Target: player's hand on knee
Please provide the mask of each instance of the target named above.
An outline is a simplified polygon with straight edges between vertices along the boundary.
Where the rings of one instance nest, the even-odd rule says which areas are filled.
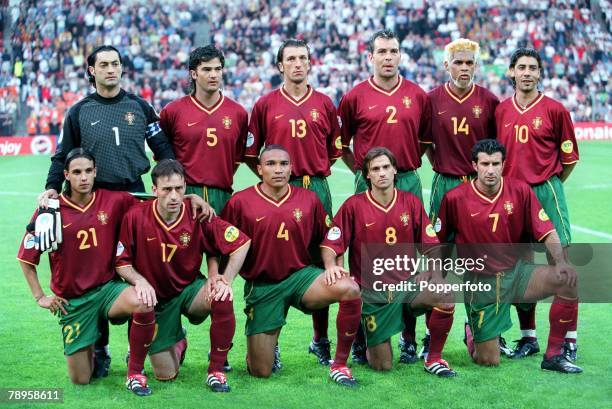
[[[56,314],[59,310],[63,315],[68,314],[64,306],[69,304],[67,300],[63,298],[54,295],[48,296],[44,295],[37,302],[41,308],[49,309],[52,314]]]
[[[39,194],[39,195],[37,199],[38,200],[38,204],[40,207],[47,208],[48,206],[48,200],[51,199],[56,199],[59,197],[58,192],[54,189],[49,189]]]
[[[225,301],[227,298],[229,301],[233,301],[233,291],[230,285],[227,281],[224,276],[218,276],[214,281],[213,285],[213,289],[211,295],[211,299],[215,301]]]
[[[564,280],[569,287],[575,287],[577,282],[577,273],[574,267],[569,264],[565,262],[555,264],[554,268],[557,280],[562,283]]]
[[[155,291],[153,287],[148,283],[148,281],[143,278],[136,280],[135,285],[134,285],[138,300],[139,299],[144,304],[149,307],[153,307],[157,304],[157,300]]]
[[[325,277],[325,281],[328,286],[335,284],[337,280],[339,280],[350,275],[349,271],[348,271],[342,267],[338,266],[333,266],[326,269],[324,273]]]

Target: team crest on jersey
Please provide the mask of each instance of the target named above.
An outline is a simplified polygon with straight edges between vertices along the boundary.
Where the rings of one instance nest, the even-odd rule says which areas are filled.
[[[124,118],[127,123],[131,126],[134,125],[136,117],[134,113],[132,112],[126,112]]]
[[[227,242],[234,242],[239,236],[239,230],[234,226],[228,226],[225,231],[224,233],[224,237]]]
[[[503,206],[507,213],[507,215],[509,215],[513,214],[513,203],[509,201],[506,201]]]
[[[97,218],[102,225],[106,225],[108,223],[109,219],[109,217],[107,213],[103,211],[99,211],[97,214]]]
[[[230,129],[232,122],[231,118],[229,116],[225,116],[222,118],[222,122],[225,129]]]
[[[301,222],[303,215],[302,211],[298,208],[295,208],[293,212],[293,216],[294,216],[297,222]]]
[[[407,226],[410,219],[408,214],[404,212],[400,216],[400,221],[404,224],[402,225]]]
[[[404,96],[402,100],[403,105],[404,105],[407,109],[411,107],[412,101],[408,96]]]
[[[317,122],[320,117],[321,114],[320,113],[317,109],[313,109],[310,111],[310,115],[313,121],[313,122]]]
[[[191,239],[191,235],[187,232],[180,233],[179,240],[183,246],[183,247],[187,247],[189,244]]]
[[[481,107],[479,105],[475,105],[472,109],[473,115],[474,113],[475,118],[479,119],[482,112],[483,112]]]
[[[539,116],[535,118],[534,118],[532,122],[533,126],[535,130],[538,130],[543,123],[543,120]]]
[[[543,208],[539,212],[538,216],[540,220],[544,222],[549,220],[549,217]]]
[[[564,153],[569,154],[573,152],[573,142],[569,140],[565,140],[561,145],[561,149]]]

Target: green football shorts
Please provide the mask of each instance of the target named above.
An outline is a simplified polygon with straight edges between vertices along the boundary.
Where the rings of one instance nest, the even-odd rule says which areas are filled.
[[[286,324],[286,318],[290,305],[307,314],[312,314],[313,311],[306,308],[302,305],[301,300],[314,281],[325,271],[315,266],[309,265],[295,272],[279,283],[272,283],[252,281],[245,281],[244,296],[246,306],[244,311],[247,316],[245,328],[246,335],[250,336],[280,328]]]
[[[153,341],[149,350],[150,355],[166,350],[185,337],[185,334],[182,328],[181,315],[185,315],[188,317],[190,323],[196,325],[201,324],[207,317],[200,317],[196,318],[187,316],[188,310],[199,292],[206,283],[206,278],[199,277],[181,291],[181,293],[172,299],[159,303],[155,308],[156,326],[155,336]]]
[[[568,209],[562,182],[557,176],[553,176],[548,180],[540,184],[531,186],[535,193],[543,208],[549,217],[559,235],[560,241],[563,247],[567,247],[571,242],[571,233]]]
[[[523,297],[526,291],[533,272],[539,266],[519,260],[513,269],[498,273],[494,276],[475,275],[467,273],[464,277],[465,282],[489,284],[492,289],[488,292],[465,291],[465,306],[468,320],[475,342],[481,343],[495,338],[512,327],[512,322],[510,316],[510,309],[512,302]],[[533,304],[516,304],[517,308],[528,309]]]
[[[422,203],[423,201],[421,180],[416,170],[411,170],[409,171],[399,171],[395,176],[395,185],[397,189],[410,192],[416,195]],[[361,171],[357,171],[355,175],[355,194],[369,190],[366,181],[363,177]]]
[[[129,287],[127,283],[117,280],[111,280],[79,297],[73,298],[68,300],[69,304],[65,306],[67,313],[66,315],[60,314],[59,323],[62,329],[64,349],[65,355],[71,355],[82,349],[90,346],[96,342],[100,335],[98,324],[100,318],[108,319],[108,314],[114,303],[123,291]],[[124,324],[130,317],[125,317],[124,319],[110,320],[114,324]]]
[[[332,201],[329,186],[326,178],[318,176],[303,176],[301,177],[295,177],[291,178],[289,183],[292,185],[302,187],[310,190],[315,192],[323,204],[324,209],[330,217],[333,215],[332,210]]]
[[[466,183],[470,181],[475,177],[474,175],[454,176],[434,172],[430,198],[430,207],[429,216],[432,223],[435,227],[436,218],[438,214],[441,203],[444,196],[447,192],[463,183]]]
[[[232,195],[232,191],[213,187],[198,185],[187,185],[186,190],[186,194],[195,194],[203,198],[215,211],[218,216],[223,209],[226,203],[228,202]]]
[[[420,292],[417,285],[416,291],[396,292],[387,292],[387,303],[372,303],[364,302],[362,305],[362,324],[365,331],[367,345],[372,346],[380,344],[385,342],[396,334],[404,330],[404,316],[409,314],[416,316],[426,313],[424,309],[413,309],[410,305]]]

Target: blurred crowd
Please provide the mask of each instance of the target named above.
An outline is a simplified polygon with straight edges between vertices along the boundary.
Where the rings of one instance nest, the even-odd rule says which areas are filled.
[[[10,44],[1,43],[0,102],[0,125],[3,133],[12,133],[18,113],[26,117],[27,133],[54,133],[58,131],[66,109],[92,90],[85,77],[84,58],[97,45],[112,44],[121,50],[124,60],[124,88],[145,98],[159,110],[170,101],[189,92],[187,62],[190,51],[194,48],[197,34],[205,33],[226,55],[225,92],[250,109],[258,97],[279,85],[281,78],[274,64],[277,48],[288,37],[303,38],[309,42],[313,55],[310,83],[337,102],[348,89],[369,75],[370,69],[367,59],[367,40],[374,31],[384,27],[395,30],[400,37],[402,51],[401,74],[429,90],[448,79],[443,67],[443,46],[459,36],[474,39],[481,44],[481,62],[476,81],[502,98],[513,94],[506,73],[510,55],[518,46],[533,46],[539,50],[544,61],[541,87],[546,94],[561,101],[571,113],[574,121],[612,121],[609,96],[612,86],[609,82],[612,11],[611,2],[567,1],[518,0],[442,1],[409,0],[391,1],[351,0],[274,1],[238,0],[176,1],[139,0],[119,2],[108,0],[67,0],[11,1],[7,10]]]

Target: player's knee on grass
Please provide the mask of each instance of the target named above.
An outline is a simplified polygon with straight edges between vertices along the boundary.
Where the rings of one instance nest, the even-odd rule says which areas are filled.
[[[93,370],[93,364],[92,360],[93,356],[92,346],[78,351],[71,355],[67,356],[67,360],[68,372],[71,382],[76,385],[85,385],[90,383]]]
[[[273,362],[268,363],[261,360],[254,360],[250,359],[249,362],[249,372],[252,376],[260,378],[268,378],[272,375],[272,370]]]
[[[371,368],[376,371],[387,371],[392,369],[393,363],[393,357],[391,345],[389,340],[382,343],[368,348],[367,350],[368,362]]]
[[[500,356],[498,339],[496,338],[494,339],[479,343],[475,343],[475,347],[474,362],[479,365],[484,366],[498,366],[500,363]]]
[[[169,381],[173,380],[178,376],[179,366],[179,361],[174,351],[173,347],[150,356],[150,360],[155,378],[160,381]]]

